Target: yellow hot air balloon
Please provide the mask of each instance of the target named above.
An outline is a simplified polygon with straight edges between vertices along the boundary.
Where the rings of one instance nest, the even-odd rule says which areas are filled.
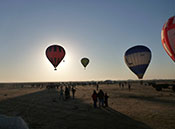
[[[86,68],[86,67],[89,63],[89,59],[84,57],[84,58],[81,59],[81,62],[84,67],[85,70]]]

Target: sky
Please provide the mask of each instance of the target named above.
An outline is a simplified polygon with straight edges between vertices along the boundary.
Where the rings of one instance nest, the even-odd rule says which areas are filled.
[[[175,64],[167,54],[164,49],[161,42],[161,29],[168,18],[175,15],[175,0],[89,0],[14,0],[0,0],[0,82],[36,82],[71,81],[112,80],[126,80],[131,79],[138,80],[137,76],[126,66],[124,59],[124,54],[127,49],[136,45],[143,45],[148,47],[152,52],[152,59],[143,79],[175,79]],[[66,54],[63,61],[59,64],[56,71],[45,55],[45,51],[49,46],[55,44],[64,47]],[[90,58],[90,62],[85,71],[79,60],[84,57]]]

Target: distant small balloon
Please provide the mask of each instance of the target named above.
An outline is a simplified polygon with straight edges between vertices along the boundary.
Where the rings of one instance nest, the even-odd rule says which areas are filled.
[[[162,44],[165,50],[172,60],[175,62],[175,16],[172,17],[171,16],[168,20],[163,26],[161,33],[161,38]]]
[[[58,45],[53,45],[49,46],[46,50],[46,55],[48,59],[54,67],[56,69],[54,70],[58,70],[56,68],[63,59],[66,53],[63,47],[62,47]]]
[[[89,63],[89,59],[87,58],[83,58],[82,57],[81,62],[85,69],[86,69],[86,67]]]
[[[150,49],[145,46],[138,45],[128,49],[125,53],[124,57],[126,65],[127,65],[132,72],[136,74],[139,79],[142,79],[147,68],[148,67],[151,60],[151,53]]]

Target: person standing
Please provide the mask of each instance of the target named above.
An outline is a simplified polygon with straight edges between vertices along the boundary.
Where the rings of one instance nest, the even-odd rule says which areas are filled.
[[[99,105],[100,108],[101,106],[104,107],[104,93],[100,88],[100,91],[98,93]]]
[[[131,89],[131,85],[132,84],[128,83],[128,88],[130,92]]]
[[[98,91],[99,86],[100,85],[96,84],[96,90]]]
[[[65,88],[65,99],[66,101],[69,97],[69,90],[67,86]]]
[[[92,97],[93,101],[93,104],[94,108],[97,108],[97,94],[95,90],[94,91],[91,97]]]
[[[108,107],[108,101],[109,95],[108,97],[107,93],[105,93],[104,98],[105,98],[104,103],[105,103],[105,107]]]
[[[62,100],[64,99],[63,93],[64,93],[62,86],[60,88],[60,92],[59,99]]]
[[[73,86],[72,88],[72,92],[73,100],[75,95],[76,90]]]

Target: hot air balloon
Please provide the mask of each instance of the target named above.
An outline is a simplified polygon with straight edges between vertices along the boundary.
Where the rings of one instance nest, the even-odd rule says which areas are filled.
[[[168,20],[163,26],[161,33],[161,38],[162,44],[164,48],[167,53],[175,63],[175,16],[172,17],[168,19]]]
[[[56,68],[62,60],[63,59],[65,55],[65,51],[64,48],[58,45],[53,45],[49,46],[46,50],[46,55],[49,61],[51,62],[55,69],[56,71]]]
[[[82,57],[81,62],[85,69],[86,69],[86,67],[89,63],[89,59],[87,58],[83,58]]]
[[[151,53],[150,49],[145,46],[139,45],[128,49],[125,53],[124,57],[126,65],[127,65],[132,72],[136,74],[139,79],[142,79],[147,68],[151,60]]]

